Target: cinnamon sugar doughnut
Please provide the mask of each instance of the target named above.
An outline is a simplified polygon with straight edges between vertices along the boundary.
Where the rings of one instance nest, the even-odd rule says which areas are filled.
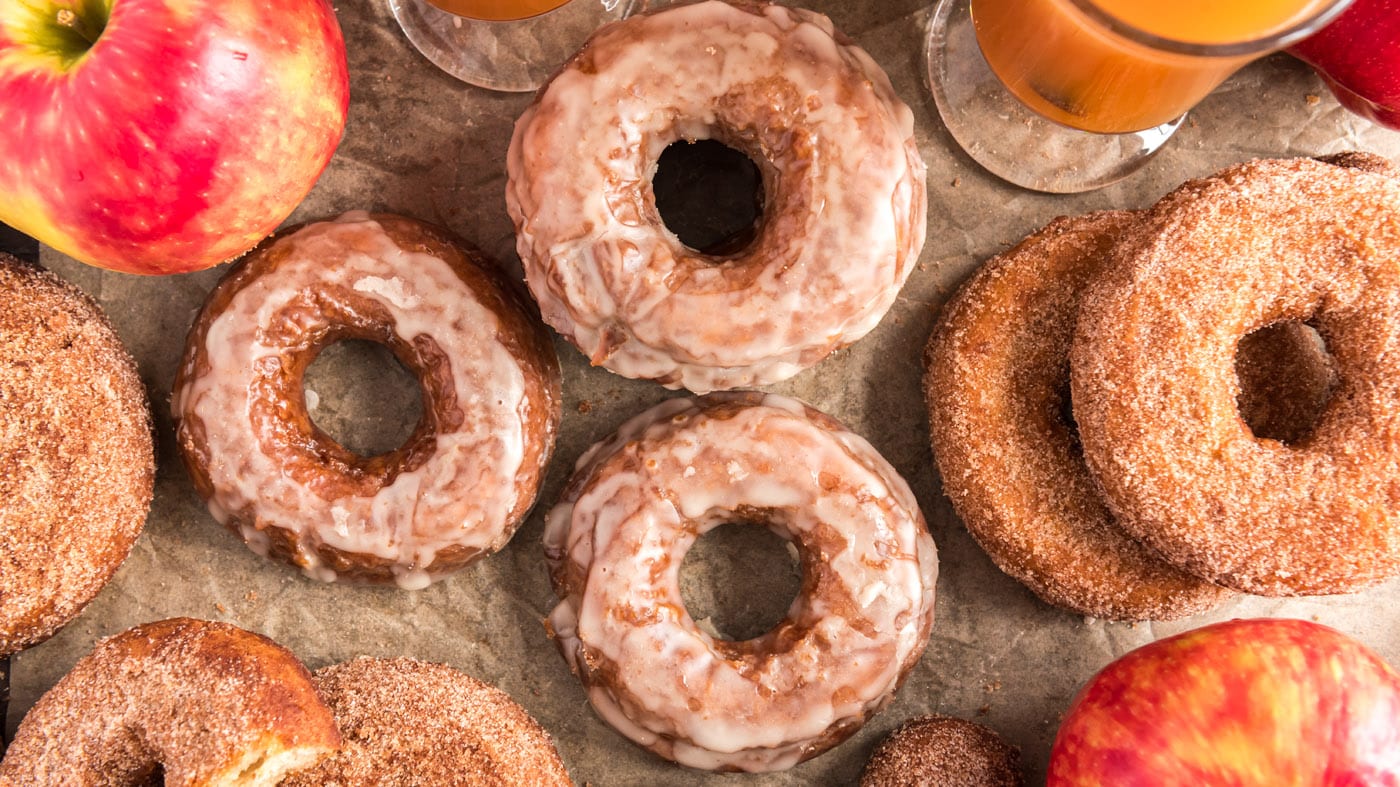
[[[1295,443],[1311,430],[1335,387],[1337,376],[1335,365],[1315,329],[1298,321],[1281,321],[1261,328],[1242,337],[1237,350],[1236,371],[1240,381],[1239,409],[1246,424],[1257,437],[1274,439],[1287,444]],[[1388,158],[1361,151],[1346,151],[1314,158],[1323,163],[1400,178],[1400,171]]]
[[[1072,353],[1072,394],[1086,460],[1120,526],[1197,575],[1243,590],[1275,595],[1351,592],[1400,571],[1400,322],[1400,186],[1391,177],[1299,159],[1250,162],[1184,185],[1158,203],[1117,249],[1115,263],[1083,296]],[[1239,417],[1233,357],[1242,336],[1277,321],[1304,321],[1316,328],[1336,361],[1338,384],[1313,430],[1292,445],[1254,436]]]
[[[1078,447],[1073,425],[1068,419],[1069,352],[1080,293],[1104,266],[1114,242],[1138,220],[1138,214],[1118,211],[1058,219],[984,265],[944,310],[926,350],[925,390],[931,426],[933,450],[945,492],[970,532],[1001,570],[1020,581],[1048,603],[1094,617],[1121,620],[1171,619],[1196,614],[1225,600],[1228,591],[1178,570],[1129,537],[1115,523],[1099,498]]]
[[[374,787],[381,784],[402,787],[451,785],[488,787],[518,785],[567,787],[572,784],[548,734],[508,695],[446,666],[406,658],[376,659],[364,657],[316,671],[315,686],[334,712],[345,744],[328,759],[283,781],[281,787]]]
[[[143,785],[161,767],[166,785],[234,785],[254,787],[277,785],[284,774],[310,765],[331,752],[341,742],[331,712],[317,696],[309,674],[293,655],[267,638],[221,623],[178,618],[136,627],[103,641],[37,702],[23,720],[0,766],[0,782],[9,785]]]
[[[1019,752],[987,727],[965,720],[937,715],[930,715],[910,719],[888,736],[873,753],[861,777],[860,787],[1020,787],[1024,784],[1019,765]]]
[[[841,742],[886,704],[924,649],[932,621],[938,557],[909,487],[868,443],[810,407],[783,397],[746,392],[669,400],[630,421],[583,456],[561,500],[548,515],[544,543],[558,603],[548,618],[549,632],[582,682],[595,711],[622,734],[663,757],[691,767],[721,770],[768,771],[786,769]],[[680,597],[679,570],[686,551],[704,533],[727,522],[765,526],[795,544],[803,570],[802,589],[783,621],[765,635],[739,642],[716,639],[698,628]]]
[[[240,535],[255,551],[292,562],[314,578],[393,582],[415,590],[506,544],[533,503],[560,417],[560,372],[549,338],[482,256],[439,228],[402,217],[356,213],[273,237],[241,261],[212,293],[190,332],[173,399],[180,449],[193,481],[215,517]],[[361,457],[340,446],[309,420],[302,383],[305,370],[323,347],[349,337],[385,344],[419,378],[424,416],[404,445],[380,456]]]
[[[507,205],[517,231],[517,248],[545,320],[584,352],[592,363],[623,375],[699,392],[765,384],[784,380],[870,332],[886,312],[917,261],[925,237],[925,170],[913,133],[913,116],[871,57],[834,30],[828,18],[802,8],[713,0],[670,7],[606,26],[545,86],[518,121],[508,154]],[[748,155],[761,171],[765,207],[751,245],[735,254],[711,257],[685,246],[660,220],[651,183],[661,153],[673,142],[713,139]]]
[[[152,429],[145,391],[132,360],[95,301],[52,274],[0,252],[0,442],[0,630],[0,657],[47,639],[82,610],[115,573],[141,531],[152,499],[155,463]]]

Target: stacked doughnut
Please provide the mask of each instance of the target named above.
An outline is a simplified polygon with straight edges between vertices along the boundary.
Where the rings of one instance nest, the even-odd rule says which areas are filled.
[[[407,659],[360,658],[310,674],[292,653],[265,637],[223,623],[177,618],[138,626],[103,641],[37,703],[25,717],[0,767],[0,786],[60,784],[89,785],[145,784],[159,772],[167,785],[207,786],[337,785],[357,787],[376,785],[569,785],[569,777],[547,733],[509,696],[446,666]]]
[[[16,787],[27,785],[118,785],[147,783],[154,773],[163,772],[166,785],[276,785],[285,774],[312,764],[331,753],[341,742],[331,712],[319,698],[306,669],[290,652],[268,639],[227,624],[178,618],[139,626],[102,641],[28,711],[0,767],[0,784]]]
[[[1329,163],[1309,159],[1253,161],[1183,185],[1144,213],[1102,213],[1057,221],[988,263],[948,305],[926,351],[926,391],[935,453],[946,492],[969,529],[999,566],[1052,604],[1088,615],[1116,619],[1164,619],[1193,614],[1223,600],[1227,588],[1275,596],[1353,591],[1400,572],[1400,331],[1391,322],[1400,300],[1400,189],[1384,159],[1353,153]]]

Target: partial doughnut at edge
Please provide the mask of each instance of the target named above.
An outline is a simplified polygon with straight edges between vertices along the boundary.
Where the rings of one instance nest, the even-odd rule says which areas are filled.
[[[1089,616],[1119,620],[1166,620],[1195,614],[1215,606],[1230,595],[1226,590],[1176,569],[1122,531],[1101,502],[1082,457],[1072,423],[1066,422],[1070,347],[1080,293],[1101,270],[1117,238],[1140,219],[1136,213],[1118,211],[1058,219],[984,265],[945,308],[926,348],[925,391],[931,426],[933,451],[945,492],[965,526],[1001,570],[1026,585],[1046,602]]]
[[[152,500],[155,471],[155,448],[146,393],[133,360],[95,301],[58,276],[0,253],[0,567],[0,657],[44,641],[77,615],[114,575],[141,532]]]
[[[1192,573],[1241,590],[1270,595],[1339,593],[1357,590],[1400,572],[1400,320],[1400,184],[1384,175],[1301,159],[1254,161],[1184,185],[1160,201],[1117,248],[1117,262],[1083,297],[1072,352],[1072,398],[1086,460],[1120,526]],[[1254,436],[1239,417],[1233,358],[1241,338],[1264,325],[1292,320],[1316,326],[1337,364],[1338,386],[1313,430],[1292,446]]]
[[[322,703],[305,668],[290,652],[268,639],[227,624],[180,618],[135,627],[101,642],[36,703],[23,720],[0,766],[0,783],[8,787],[141,785],[162,767],[166,785],[272,787],[287,773],[313,764],[339,746],[340,740],[331,711]]]
[[[873,753],[862,774],[859,787],[1023,787],[1024,781],[1020,770],[1019,751],[986,726],[961,719],[933,714],[908,720],[883,740]]]
[[[572,784],[549,735],[524,709],[503,692],[444,665],[428,663],[409,658],[378,659],[363,657],[316,671],[313,677],[318,691],[333,711],[345,743],[337,752],[310,769],[295,774],[283,782],[281,787],[378,787],[436,787],[449,784],[464,787],[568,787]]]

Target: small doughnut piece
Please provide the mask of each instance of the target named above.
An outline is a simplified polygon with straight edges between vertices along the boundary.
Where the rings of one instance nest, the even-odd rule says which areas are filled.
[[[489,261],[444,230],[405,217],[357,213],[274,236],[241,261],[211,294],[190,332],[172,401],[181,453],[194,483],[213,515],[260,553],[289,561],[316,579],[392,582],[416,590],[505,545],[534,502],[560,417],[560,371],[547,332],[527,311]],[[303,374],[322,348],[342,339],[366,339],[386,345],[420,381],[424,415],[406,443],[389,453],[365,458],[342,447],[310,421],[303,386]]]
[[[1317,161],[1345,168],[1356,169],[1392,177],[1400,177],[1400,169],[1388,158],[1375,154],[1363,151],[1344,151],[1334,154],[1316,157]]]
[[[919,257],[926,233],[925,166],[917,149],[912,111],[897,97],[885,73],[868,54],[836,31],[828,18],[808,10],[759,3],[710,1],[675,5],[603,27],[552,79],[518,120],[508,153],[507,207],[516,227],[518,252],[544,319],[597,364],[619,374],[701,392],[773,383],[790,377],[869,333],[886,313]],[[733,254],[712,257],[687,247],[662,223],[651,184],[662,152],[674,142],[713,139],[749,156],[760,170],[765,205],[752,244]]]
[[[1073,422],[1068,422],[1069,354],[1080,293],[1102,268],[1116,240],[1139,219],[1136,213],[1116,211],[1056,220],[984,265],[945,308],[927,347],[925,386],[934,453],[945,492],[969,531],[1002,571],[1019,580],[1046,602],[1089,616],[1117,620],[1166,620],[1199,613],[1223,601],[1230,593],[1173,567],[1119,529],[1100,500],[1080,452]]]
[[[78,614],[113,576],[142,530],[152,499],[156,454],[146,394],[133,361],[96,302],[58,276],[0,253],[0,657],[45,640]]]
[[[318,691],[334,713],[345,743],[334,755],[284,781],[281,787],[378,787],[437,787],[444,784],[465,787],[505,787],[515,785],[570,787],[571,782],[550,737],[524,709],[504,693],[451,668],[407,658],[379,659],[363,657],[319,670],[313,676]]]
[[[1160,201],[1117,247],[1115,263],[1083,295],[1072,353],[1072,396],[1086,461],[1119,525],[1173,562],[1200,576],[1240,590],[1269,595],[1338,593],[1357,590],[1400,572],[1400,321],[1400,183],[1384,175],[1302,159],[1249,162],[1184,185]],[[1336,363],[1338,384],[1313,430],[1292,445],[1255,436],[1240,417],[1234,358],[1242,337],[1278,321],[1301,321],[1316,327]]]
[[[908,485],[871,445],[815,409],[786,397],[743,392],[669,400],[638,416],[584,454],[561,500],[547,516],[544,542],[558,604],[548,618],[549,631],[601,717],[630,740],[684,766],[717,770],[770,771],[786,769],[839,743],[885,706],[925,648],[933,616],[938,556]],[[679,571],[686,552],[705,532],[728,522],[764,526],[795,544],[803,573],[802,588],[785,618],[767,634],[745,641],[719,640],[698,628],[680,596]]]
[[[29,785],[144,785],[160,767],[167,786],[272,787],[286,774],[313,764],[339,746],[340,740],[331,711],[320,701],[307,671],[292,653],[266,638],[223,623],[177,618],[139,626],[102,641],[34,705],[24,718],[0,767],[0,783],[21,787]]]
[[[1019,764],[1019,752],[988,727],[965,720],[935,714],[915,718],[906,722],[887,737],[873,753],[861,777],[860,787],[1022,787],[1024,783]]]

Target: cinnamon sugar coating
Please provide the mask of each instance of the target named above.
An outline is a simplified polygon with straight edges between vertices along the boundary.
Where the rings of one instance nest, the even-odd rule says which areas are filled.
[[[48,638],[81,611],[115,573],[142,529],[152,498],[155,464],[151,421],[145,391],[132,360],[94,300],[47,271],[0,253],[0,501],[0,655],[7,655]]]
[[[407,658],[377,659],[363,657],[316,671],[314,678],[318,690],[334,713],[345,743],[332,757],[283,781],[281,787],[437,787],[448,784],[463,787],[567,787],[572,784],[548,734],[509,695],[448,667]]]
[[[141,785],[161,767],[166,785],[238,785],[242,787],[273,787],[289,771],[311,765],[341,743],[331,712],[318,698],[309,673],[290,652],[268,639],[227,624],[178,618],[135,627],[101,642],[29,710],[0,766],[0,784],[16,787],[47,785]]]
[[[916,262],[926,234],[926,169],[915,144],[913,114],[874,59],[835,30],[827,16],[777,4],[709,1],[673,5],[603,27],[552,79],[518,121],[508,154],[507,206],[517,231],[517,249],[544,319],[598,365],[622,375],[700,392],[769,384],[790,377],[869,333],[886,313]],[[752,244],[737,253],[713,257],[688,248],[664,226],[655,203],[651,180],[662,152],[673,142],[713,139],[748,155],[760,170],[766,203]]]
[[[1400,572],[1400,320],[1400,184],[1385,175],[1303,159],[1254,161],[1184,185],[1159,202],[1116,248],[1114,263],[1083,295],[1072,352],[1072,396],[1087,463],[1119,524],[1178,565],[1211,580],[1245,591],[1274,595],[1333,593],[1356,590]],[[1336,363],[1338,383],[1315,427],[1291,445],[1254,435],[1239,416],[1235,350],[1244,335],[1280,320],[1315,325]]]
[[[190,331],[172,399],[181,456],[214,517],[240,535],[254,551],[293,563],[315,579],[390,582],[415,590],[505,545],[534,502],[560,419],[560,373],[550,338],[491,262],[444,230],[405,217],[352,213],[275,235],[244,258],[213,291]],[[374,340],[388,347],[419,380],[424,416],[402,447],[378,456],[358,456],[337,443],[311,422],[303,388],[303,374],[322,348],[340,339]]]
[[[1021,787],[1024,783],[1019,764],[1019,751],[987,727],[966,720],[938,715],[929,715],[910,719],[889,735],[873,753],[862,775],[859,787]]]
[[[786,397],[739,392],[670,400],[636,417],[584,454],[560,502],[548,514],[544,542],[558,604],[548,617],[549,630],[601,718],[636,743],[685,766],[717,770],[770,771],[786,769],[841,742],[887,704],[926,646],[933,618],[937,555],[916,501],[902,477],[865,441],[814,409]],[[764,635],[738,642],[716,638],[696,626],[680,595],[679,572],[686,550],[706,532],[727,523],[766,527],[794,543],[804,573],[801,590],[784,619]]]
[[[1366,171],[1393,177],[1400,177],[1400,169],[1388,158],[1375,154],[1363,151],[1345,151],[1339,153],[1317,157],[1316,160],[1335,166]]]
[[[1195,614],[1224,601],[1228,591],[1174,568],[1121,530],[1100,500],[1080,452],[1073,423],[1068,421],[1069,353],[1080,294],[1104,266],[1114,243],[1138,220],[1137,214],[1121,211],[1058,219],[984,265],[946,307],[927,347],[925,386],[934,453],[945,492],[970,532],[998,566],[1049,603],[1089,616],[1120,620],[1170,619]]]

